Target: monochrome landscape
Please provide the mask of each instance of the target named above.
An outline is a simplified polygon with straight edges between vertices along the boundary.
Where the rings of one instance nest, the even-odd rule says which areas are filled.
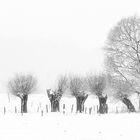
[[[64,0],[59,1],[55,0],[51,1],[47,0],[36,1],[30,0],[21,1],[15,0],[0,1],[0,139],[5,140],[39,140],[115,140],[137,140],[140,138],[139,134],[140,124],[140,9],[138,0],[129,1],[123,0],[113,1],[109,0],[105,1],[86,1],[74,0],[70,1]]]

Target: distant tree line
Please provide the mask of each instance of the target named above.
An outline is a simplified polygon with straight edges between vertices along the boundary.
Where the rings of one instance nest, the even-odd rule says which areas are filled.
[[[107,38],[107,41],[104,48],[105,56],[105,65],[104,72],[96,74],[91,73],[84,76],[72,75],[66,76],[68,75],[61,75],[57,80],[56,87],[53,89],[46,89],[47,94],[51,104],[51,112],[58,112],[60,111],[59,107],[60,101],[65,92],[67,92],[74,96],[76,100],[76,111],[82,113],[84,110],[84,104],[90,93],[98,97],[99,103],[99,107],[98,112],[102,114],[108,113],[108,106],[107,104],[108,94],[107,92],[109,88],[111,92],[109,95],[113,96],[116,99],[122,101],[127,108],[129,112],[134,112],[136,111],[134,106],[130,100],[129,96],[135,93],[140,94],[140,53],[140,19],[136,16],[131,16],[133,17],[124,18],[117,23],[115,27],[111,29]],[[8,88],[11,93],[21,99],[21,113],[27,113],[27,107],[28,95],[35,91],[37,87],[37,79],[31,75],[17,75],[8,82]]]

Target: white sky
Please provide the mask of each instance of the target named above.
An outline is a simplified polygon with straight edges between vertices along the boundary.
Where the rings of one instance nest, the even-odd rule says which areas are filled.
[[[33,73],[38,79],[40,89],[44,92],[46,87],[49,88],[56,79],[59,74],[68,73],[77,73],[84,74],[88,72],[92,72],[102,70],[103,64],[103,53],[101,49],[104,45],[109,31],[121,18],[134,15],[140,15],[140,5],[139,1],[131,0],[119,0],[115,1],[111,0],[100,0],[96,1],[92,0],[91,1],[85,0],[86,1],[80,0],[37,0],[1,0],[0,3],[0,92],[6,92],[6,82],[13,76],[17,73],[23,72],[24,73]]]

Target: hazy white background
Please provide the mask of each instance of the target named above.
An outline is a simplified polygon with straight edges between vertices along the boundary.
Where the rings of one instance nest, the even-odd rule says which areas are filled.
[[[91,1],[85,0],[39,0],[1,0],[0,3],[0,92],[6,92],[6,83],[14,74],[22,72],[23,73],[32,73],[38,78],[39,82],[40,90],[42,93],[45,92],[45,88],[53,85],[56,79],[59,74],[68,73],[77,73],[84,74],[88,72],[101,71],[103,66],[103,52],[101,49],[105,44],[106,39],[108,33],[113,26],[123,17],[135,15],[140,15],[140,8],[139,1],[117,0],[118,1],[108,0],[100,0],[96,1],[92,0]]]

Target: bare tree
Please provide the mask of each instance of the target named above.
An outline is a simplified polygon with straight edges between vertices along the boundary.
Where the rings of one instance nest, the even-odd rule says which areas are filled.
[[[130,83],[130,87],[133,89],[133,93],[138,93],[139,96],[140,92],[139,89],[140,85],[140,80],[139,82],[140,76],[140,18],[135,16],[130,17],[126,18],[125,18],[120,21],[110,32],[108,37],[107,44],[105,48],[106,60],[105,62],[107,70],[111,75],[126,81]],[[135,81],[135,87],[134,89],[134,85],[131,85],[131,81]]]
[[[70,79],[69,84],[69,88],[73,96],[75,96],[76,100],[77,108],[77,112],[78,112],[82,113],[84,110],[84,104],[88,96],[88,94],[86,94],[85,89],[86,89],[85,80],[84,78],[76,76],[71,76]]]
[[[37,80],[31,75],[16,75],[15,77],[8,82],[8,88],[11,93],[16,96],[20,98],[21,100],[21,112],[23,113],[27,113],[27,107],[28,95],[34,91],[35,91],[37,83]]]
[[[106,87],[107,84],[106,75],[102,74],[97,75],[89,74],[87,77],[88,87],[89,85],[90,92],[94,94],[98,97],[99,101],[99,113],[103,114],[108,112],[108,107],[106,103],[107,99],[107,95],[104,95],[104,91]]]
[[[132,88],[132,82],[130,85],[130,81],[128,82],[125,80],[115,78],[117,77],[112,77],[111,81],[110,82],[111,87],[114,89],[113,96],[117,99],[123,102],[126,106],[129,112],[135,112],[135,108],[131,101],[130,102],[129,96],[131,96],[134,90]]]
[[[140,18],[139,18],[135,16],[133,17],[125,18],[120,21],[110,32],[108,38],[107,44],[105,48],[106,54],[106,62],[107,70],[111,73],[116,76],[119,76],[129,82],[129,80],[135,79],[135,81],[139,82],[140,76]]]
[[[51,111],[54,112],[60,111],[59,106],[60,101],[62,96],[66,90],[67,88],[67,83],[68,81],[67,76],[60,76],[58,79],[57,83],[56,88],[54,91],[50,89],[47,89],[47,91],[48,97],[51,103]]]

